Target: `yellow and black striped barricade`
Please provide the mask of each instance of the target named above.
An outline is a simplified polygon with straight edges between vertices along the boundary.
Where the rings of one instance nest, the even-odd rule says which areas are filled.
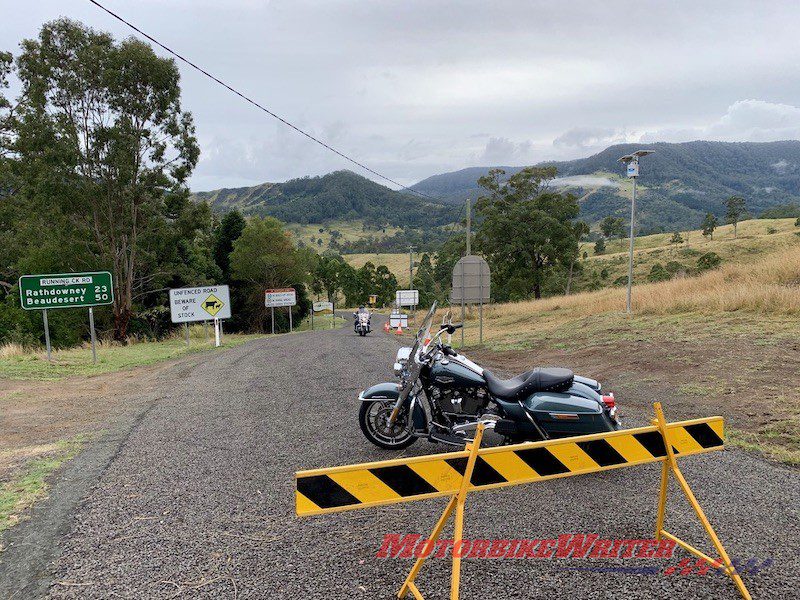
[[[751,597],[678,467],[676,457],[724,449],[723,417],[712,417],[673,423],[666,423],[659,403],[655,403],[656,418],[651,426],[606,433],[480,449],[483,427],[479,426],[474,440],[467,445],[464,451],[296,472],[296,512],[299,517],[447,496],[451,499],[429,538],[435,542],[455,509],[454,548],[462,541],[464,503],[469,492],[485,490],[657,462],[663,462],[656,532],[656,539],[668,538],[731,577],[743,597]],[[720,560],[714,559],[663,529],[669,473],[675,476],[712,541]],[[402,599],[410,592],[419,600],[423,597],[413,582],[426,559],[420,557],[397,595]],[[453,569],[451,583],[451,600],[458,599],[460,576],[460,557],[453,553]]]

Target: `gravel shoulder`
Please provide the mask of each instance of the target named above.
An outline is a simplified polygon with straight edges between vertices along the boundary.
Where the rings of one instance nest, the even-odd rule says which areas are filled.
[[[347,327],[257,340],[160,373],[157,392],[143,399],[139,412],[84,452],[56,481],[49,499],[17,533],[32,545],[11,547],[0,563],[0,582],[9,574],[8,561],[30,556],[47,543],[54,548],[28,577],[24,592],[0,583],[0,597],[109,598],[213,597],[218,598],[393,598],[412,561],[375,558],[385,533],[429,533],[444,506],[442,499],[301,519],[294,517],[293,472],[302,469],[392,458],[398,455],[376,449],[363,438],[357,424],[357,392],[375,382],[390,379],[397,339],[380,331],[361,339]],[[775,563],[745,578],[754,598],[794,597],[800,565],[796,536],[800,505],[800,472],[736,450],[683,459],[681,467],[731,556]],[[466,513],[466,536],[475,539],[550,538],[569,533],[598,533],[599,537],[641,539],[653,536],[660,468],[652,465],[470,495]],[[689,576],[598,571],[609,568],[674,565],[687,556],[678,551],[673,560],[465,560],[462,569],[462,598],[651,598],[656,597],[737,598],[734,586],[717,574]],[[709,549],[689,505],[672,487],[666,526],[676,534]],[[449,589],[449,561],[433,560],[424,568],[418,582],[426,597],[444,597]],[[439,447],[421,441],[404,452],[408,455],[444,451]],[[629,425],[642,424],[650,415],[636,408],[629,416]],[[44,527],[41,539],[33,540],[29,533]],[[52,506],[65,502],[60,512]]]

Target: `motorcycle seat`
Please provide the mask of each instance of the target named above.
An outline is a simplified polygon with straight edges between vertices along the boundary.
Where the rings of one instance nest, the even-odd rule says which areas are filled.
[[[556,392],[565,391],[571,387],[575,375],[571,370],[563,368],[537,368],[523,373],[515,377],[505,380],[497,377],[489,371],[484,370],[484,376],[489,392],[494,396],[501,399],[513,401],[521,400],[536,392],[549,391]]]

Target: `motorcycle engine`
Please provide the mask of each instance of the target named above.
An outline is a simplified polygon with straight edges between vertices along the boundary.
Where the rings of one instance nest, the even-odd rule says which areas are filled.
[[[452,388],[442,389],[434,386],[431,391],[433,403],[434,401],[442,412],[451,416],[477,416],[481,414],[488,404],[488,396],[485,389],[479,387],[458,389]]]

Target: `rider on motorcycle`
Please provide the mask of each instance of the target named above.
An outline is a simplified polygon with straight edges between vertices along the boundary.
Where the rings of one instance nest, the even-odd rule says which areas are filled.
[[[364,305],[360,305],[357,312],[353,313],[354,319],[354,331],[363,335],[370,331],[370,323],[371,315]],[[359,330],[363,327],[363,332]]]

